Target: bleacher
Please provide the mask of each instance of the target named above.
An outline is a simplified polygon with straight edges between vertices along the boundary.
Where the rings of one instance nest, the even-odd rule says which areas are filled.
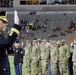
[[[63,28],[64,32],[66,28],[70,25],[70,21],[73,20],[75,23],[76,21],[76,17],[75,13],[73,14],[74,13],[71,14],[67,13],[69,14],[66,13],[64,14],[38,14],[34,15],[26,14],[19,14],[19,16],[20,20],[24,20],[31,21],[29,22],[35,21],[36,17],[37,18],[39,19],[39,23],[38,21],[39,25],[43,25],[46,18],[49,18],[49,22],[48,20],[47,25],[46,32],[44,32],[40,29],[36,31],[34,31],[32,32],[36,35],[33,37],[26,35],[25,36],[26,39],[31,39],[31,40],[36,37],[37,38],[38,38],[45,39],[43,38],[49,39],[53,39],[58,40],[65,39],[70,35],[68,33],[64,33],[67,34],[65,36],[61,36],[59,32],[57,32],[55,33],[59,36],[58,37],[50,38],[48,38],[48,34],[52,34],[53,33],[53,29],[57,27],[57,26],[61,26],[59,27]],[[7,18],[8,16],[9,25],[13,25],[13,14],[8,14],[8,15]],[[23,13],[25,13],[24,11]]]

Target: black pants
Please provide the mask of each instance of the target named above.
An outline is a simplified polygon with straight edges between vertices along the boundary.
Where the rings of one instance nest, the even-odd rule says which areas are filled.
[[[10,75],[10,72],[7,70],[0,70],[0,75]]]

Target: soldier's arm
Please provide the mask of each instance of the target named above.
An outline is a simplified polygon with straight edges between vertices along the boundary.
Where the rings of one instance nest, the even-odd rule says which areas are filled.
[[[0,37],[0,47],[3,47],[12,46],[12,45],[17,37],[17,35],[19,35],[21,27],[15,24],[13,28],[12,28],[8,37],[6,38],[4,38]]]
[[[19,26],[19,19],[17,11],[15,9],[14,14],[14,24],[13,29],[12,27],[10,33],[7,38],[0,37],[0,47],[8,47],[12,45],[17,37],[17,34],[18,36],[20,32],[19,31],[21,30],[21,26]]]
[[[66,55],[67,53],[67,60],[70,56],[70,46],[68,44],[66,47],[67,51]]]
[[[51,47],[49,45],[49,59],[51,59]]]
[[[41,52],[40,51],[40,47],[38,45],[38,58],[40,61],[40,56]]]
[[[7,47],[12,45],[17,37],[17,35],[19,35],[21,28],[21,26],[15,24],[13,28],[12,27],[10,33],[7,38],[4,38],[0,37],[0,47]]]
[[[32,45],[30,48],[30,51],[31,49],[30,54],[32,60]]]
[[[58,63],[59,57],[59,49],[58,51],[59,47],[57,45],[56,49],[58,49],[56,51],[57,61]]]

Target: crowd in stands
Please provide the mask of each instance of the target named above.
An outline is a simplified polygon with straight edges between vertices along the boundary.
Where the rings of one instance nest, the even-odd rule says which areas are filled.
[[[11,0],[8,0],[4,1],[0,1],[0,7],[13,7],[13,1]]]
[[[53,30],[53,34],[49,36],[51,37],[52,36],[56,37],[54,36],[57,36],[56,33],[57,32],[61,33],[59,34],[65,36],[67,32],[68,33],[73,33],[71,32],[75,31],[76,28],[75,23],[76,22],[71,21],[69,26],[65,29],[63,29],[63,28],[59,26],[54,29]]]
[[[70,24],[70,26],[66,28],[66,30],[65,31],[69,33],[71,33],[76,29],[75,24],[75,22],[71,21]]]
[[[39,19],[40,18],[36,17],[35,21],[29,22],[31,21],[24,20],[22,20],[21,19],[20,24],[22,24],[22,33],[29,35],[31,35],[31,37],[36,37],[33,31],[36,31],[41,30],[43,33],[44,35],[44,31],[46,34],[48,27],[47,29],[48,26],[49,18],[45,18],[45,19],[42,25],[39,24]],[[59,26],[55,27],[52,29],[51,30],[53,31],[47,34],[47,38],[54,38],[60,36],[67,36],[65,35],[70,33],[71,34],[76,28],[75,24],[76,24],[74,21],[70,21],[69,25],[64,29],[63,27]],[[8,29],[7,28],[8,34],[11,27],[7,27]],[[39,34],[38,33],[38,35],[39,35]]]

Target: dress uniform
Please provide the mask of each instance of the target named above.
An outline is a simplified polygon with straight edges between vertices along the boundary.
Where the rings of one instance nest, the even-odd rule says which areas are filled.
[[[8,57],[6,51],[11,45],[12,47],[12,45],[14,42],[17,36],[18,35],[21,28],[20,26],[15,23],[13,28],[11,29],[10,33],[7,38],[3,37],[5,36],[1,34],[2,33],[1,28],[2,25],[3,27],[5,23],[8,22],[5,14],[7,13],[4,11],[0,12],[0,74],[1,75],[10,75],[10,67]],[[4,32],[4,29],[3,30]]]
[[[20,44],[18,40],[16,40],[14,53],[14,63],[15,71],[16,75],[22,75],[22,70],[23,58],[23,53],[24,55],[23,50],[20,46]]]

